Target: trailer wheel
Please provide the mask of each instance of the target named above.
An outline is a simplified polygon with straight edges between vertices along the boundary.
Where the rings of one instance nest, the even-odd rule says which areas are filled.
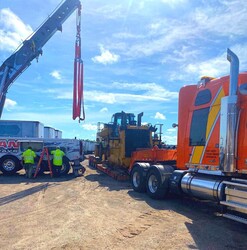
[[[144,175],[144,171],[143,168],[138,165],[136,165],[131,172],[131,182],[133,190],[137,192],[142,193],[146,191],[146,179]]]
[[[157,165],[159,166],[153,165],[148,172],[147,177],[146,185],[147,193],[151,198],[156,199],[162,199],[166,197],[169,191],[169,179],[171,174],[172,168],[169,166],[165,166]],[[156,168],[161,166],[163,168],[157,169],[159,168]]]
[[[64,175],[68,174],[68,173],[70,170],[70,163],[68,158],[66,157],[64,157],[63,160],[63,164],[61,170],[60,175]]]
[[[0,160],[0,169],[3,173],[5,175],[11,175],[17,172],[20,168],[20,162],[16,157],[11,155],[9,155],[2,157]]]

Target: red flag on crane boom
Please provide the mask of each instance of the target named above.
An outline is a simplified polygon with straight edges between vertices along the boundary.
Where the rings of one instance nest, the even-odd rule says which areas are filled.
[[[77,117],[79,118],[79,122],[85,119],[84,103],[83,94],[83,62],[81,58],[81,38],[80,34],[81,30],[81,6],[78,7],[78,8],[76,24],[77,28],[77,31],[75,45],[75,50],[74,71],[74,78],[73,99],[73,119],[74,121]],[[81,112],[81,108],[82,110],[82,115]]]

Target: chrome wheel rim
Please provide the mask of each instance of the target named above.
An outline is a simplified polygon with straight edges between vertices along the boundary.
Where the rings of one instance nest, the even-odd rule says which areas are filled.
[[[7,159],[3,162],[3,166],[2,164],[3,168],[7,171],[11,171],[15,169],[15,162],[13,160]]]
[[[140,183],[140,176],[138,172],[134,172],[132,182],[133,180],[133,184],[135,187],[139,187]]]
[[[151,193],[155,193],[157,191],[158,187],[158,182],[157,178],[153,175],[150,175],[150,176],[148,180],[148,187]]]

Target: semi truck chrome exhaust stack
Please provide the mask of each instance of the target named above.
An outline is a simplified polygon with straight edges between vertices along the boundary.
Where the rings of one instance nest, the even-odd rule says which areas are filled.
[[[227,59],[230,63],[230,75],[229,92],[229,96],[226,96],[221,99],[221,104],[220,127],[220,169],[225,172],[236,172],[236,161],[235,157],[236,143],[236,133],[238,113],[237,102],[238,101],[237,96],[237,92],[239,69],[239,60],[237,56],[229,49],[227,51]]]

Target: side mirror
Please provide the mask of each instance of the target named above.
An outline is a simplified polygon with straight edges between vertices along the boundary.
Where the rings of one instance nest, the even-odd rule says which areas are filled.
[[[173,129],[174,128],[178,127],[178,124],[174,123],[172,125]]]

